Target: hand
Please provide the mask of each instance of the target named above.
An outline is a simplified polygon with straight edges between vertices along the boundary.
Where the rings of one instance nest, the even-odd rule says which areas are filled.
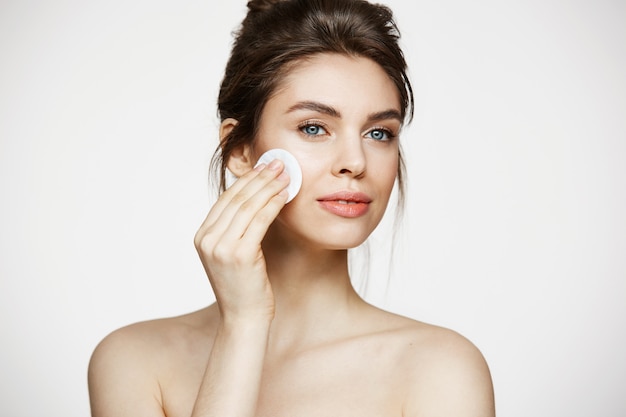
[[[268,166],[260,165],[240,178],[221,195],[196,234],[194,242],[215,294],[220,311],[223,320],[273,319],[274,313],[274,299],[267,273],[265,260],[261,247],[261,243],[269,227],[285,204],[287,197],[286,187],[290,178],[283,171],[284,166],[280,160],[274,160]]]

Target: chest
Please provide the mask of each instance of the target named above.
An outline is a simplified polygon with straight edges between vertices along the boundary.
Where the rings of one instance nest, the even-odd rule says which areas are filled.
[[[280,363],[266,363],[259,399],[257,417],[296,416],[300,417],[317,416],[401,416],[404,396],[403,379],[397,364],[386,355],[357,349],[336,350],[306,353],[296,357],[283,359]]]
[[[291,357],[269,358],[265,362],[259,396],[257,417],[292,417],[335,416],[339,417],[396,416],[402,416],[402,407],[406,394],[402,364],[398,362],[394,355],[371,346],[348,345],[340,348],[322,349],[300,353]],[[164,406],[169,417],[190,416],[203,375],[206,359],[190,361],[178,367],[179,372],[172,376],[163,393]]]

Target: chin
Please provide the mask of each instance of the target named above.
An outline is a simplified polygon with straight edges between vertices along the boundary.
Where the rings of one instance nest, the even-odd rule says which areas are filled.
[[[303,228],[291,226],[282,222],[277,222],[281,225],[276,225],[275,230],[288,244],[307,246],[317,250],[345,250],[355,248],[365,242],[371,233],[369,230],[363,230],[362,226],[349,224],[345,225],[329,224],[316,228],[314,224],[310,224]]]
[[[358,247],[366,241],[370,234],[360,233],[354,231],[351,233],[342,233],[340,231],[332,233],[326,233],[322,236],[319,236],[319,240],[320,245],[332,250],[339,250],[352,249]]]
[[[366,216],[351,219],[328,215],[326,212],[309,212],[305,214],[296,205],[292,206],[287,205],[279,215],[271,227],[273,234],[289,245],[296,245],[314,248],[318,250],[344,250],[356,248],[366,241],[380,221],[381,213],[371,212]]]

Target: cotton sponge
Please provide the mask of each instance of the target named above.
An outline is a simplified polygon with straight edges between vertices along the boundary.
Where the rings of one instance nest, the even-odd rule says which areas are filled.
[[[262,164],[267,164],[276,159],[281,160],[284,164],[285,168],[284,169],[290,178],[290,182],[286,189],[288,193],[287,203],[291,201],[298,193],[302,184],[302,172],[299,163],[293,155],[284,149],[275,148],[267,151],[260,157],[255,166]]]

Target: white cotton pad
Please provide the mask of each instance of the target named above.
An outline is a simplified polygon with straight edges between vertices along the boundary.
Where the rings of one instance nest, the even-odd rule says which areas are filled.
[[[302,172],[299,164],[295,157],[292,154],[285,150],[276,148],[267,151],[260,157],[255,166],[257,166],[262,163],[268,165],[272,160],[279,159],[284,163],[286,172],[290,178],[290,182],[286,189],[288,193],[287,203],[291,201],[296,196],[300,189],[302,184]]]

